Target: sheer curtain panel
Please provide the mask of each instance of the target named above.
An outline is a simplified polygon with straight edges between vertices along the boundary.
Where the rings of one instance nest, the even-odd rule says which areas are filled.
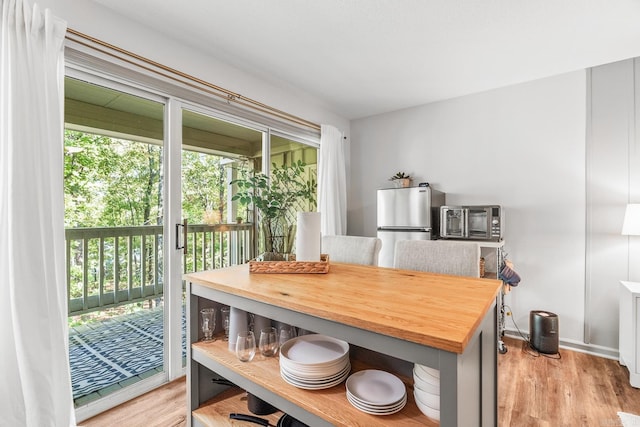
[[[63,178],[63,88],[64,66],[63,48],[66,23],[25,0],[2,0],[2,19],[0,25],[0,330],[0,425],[34,427],[75,425],[68,358],[67,309],[65,282],[65,261]]]
[[[320,150],[318,170],[318,210],[321,214],[321,231],[323,235],[346,235],[346,214],[347,210],[346,203],[346,178],[344,144],[342,133],[335,127],[328,125],[321,125],[321,131]]]

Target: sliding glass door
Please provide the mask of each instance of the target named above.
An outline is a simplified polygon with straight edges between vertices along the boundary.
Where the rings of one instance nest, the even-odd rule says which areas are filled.
[[[165,314],[164,233],[164,102],[161,98],[135,94],[136,90],[127,87],[127,92],[74,78],[67,78],[65,82],[65,219],[70,359],[74,402],[78,408],[155,376],[162,377],[165,370],[164,323]]]
[[[180,200],[179,211],[171,210],[179,237],[171,264],[173,268],[172,283],[180,286],[181,311],[184,319],[185,303],[185,284],[181,277],[184,273],[200,271],[244,263],[254,256],[254,230],[251,213],[244,207],[231,200],[234,188],[231,183],[237,174],[238,166],[261,151],[264,137],[264,131],[215,117],[214,112],[193,106],[179,110],[182,132],[180,136],[181,144],[180,156],[173,158],[172,166],[180,172],[180,183],[175,182],[172,193],[174,200]],[[185,353],[186,338],[185,330],[181,329],[182,347]],[[178,206],[172,205],[173,210]]]
[[[251,207],[232,200],[236,187],[231,183],[245,173],[265,173],[303,163],[304,179],[316,184],[317,144],[263,125],[180,99],[151,93],[141,88],[70,68],[65,83],[65,158],[66,262],[70,332],[69,336],[72,382],[77,416],[80,421],[183,375],[186,351],[183,273],[223,267],[247,262],[260,250],[258,216]],[[307,200],[285,213],[293,223],[296,210],[315,210],[315,203]]]

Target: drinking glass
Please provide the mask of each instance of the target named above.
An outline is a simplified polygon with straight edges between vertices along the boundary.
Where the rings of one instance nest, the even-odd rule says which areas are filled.
[[[278,341],[277,332],[276,328],[272,327],[268,327],[261,330],[259,342],[259,349],[261,354],[266,357],[271,357],[276,355],[278,347]]]
[[[256,343],[254,333],[251,331],[245,331],[238,333],[236,344],[236,354],[239,360],[243,362],[250,362],[255,355],[256,349]]]
[[[229,339],[229,333],[230,311],[230,307],[221,307],[221,313],[224,330],[224,341],[228,341]]]
[[[282,328],[279,333],[279,347],[283,347],[281,346],[287,341],[292,338],[291,328]]]
[[[204,335],[203,341],[215,341],[213,334],[216,324],[216,318],[215,316],[216,312],[215,308],[204,308],[200,310],[202,321],[202,331]]]

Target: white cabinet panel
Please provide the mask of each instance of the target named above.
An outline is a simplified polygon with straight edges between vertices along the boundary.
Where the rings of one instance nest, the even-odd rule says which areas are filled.
[[[620,300],[620,333],[619,337],[620,345],[620,363],[628,368],[629,372],[630,383],[633,387],[640,388],[640,301],[640,283],[622,281],[620,285],[619,302]]]

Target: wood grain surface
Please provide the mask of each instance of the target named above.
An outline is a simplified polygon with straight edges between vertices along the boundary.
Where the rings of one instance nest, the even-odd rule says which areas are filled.
[[[231,388],[212,399],[206,402],[192,414],[197,418],[199,422],[208,427],[225,427],[254,426],[258,425],[246,421],[230,419],[229,414],[234,413],[254,415],[248,410],[246,392],[239,388]],[[268,420],[270,424],[275,425],[283,414],[282,412],[277,412],[273,414],[256,416],[262,419]]]
[[[456,353],[462,353],[475,331],[493,303],[502,285],[499,280],[453,276],[405,270],[348,264],[332,263],[328,274],[250,274],[248,266],[243,265],[185,275],[186,280],[224,292],[249,298],[254,300],[421,344]]]
[[[81,427],[186,427],[187,408],[186,401],[186,379],[182,377],[156,389],[82,422],[77,423]]]
[[[591,427],[618,426],[622,425],[617,415],[619,411],[640,415],[640,389],[633,388],[629,383],[627,369],[620,365],[618,361],[572,351],[560,349],[561,358],[557,359],[546,357],[531,350],[525,342],[505,336],[508,352],[499,356],[499,426],[538,427],[573,427],[580,426]]]

